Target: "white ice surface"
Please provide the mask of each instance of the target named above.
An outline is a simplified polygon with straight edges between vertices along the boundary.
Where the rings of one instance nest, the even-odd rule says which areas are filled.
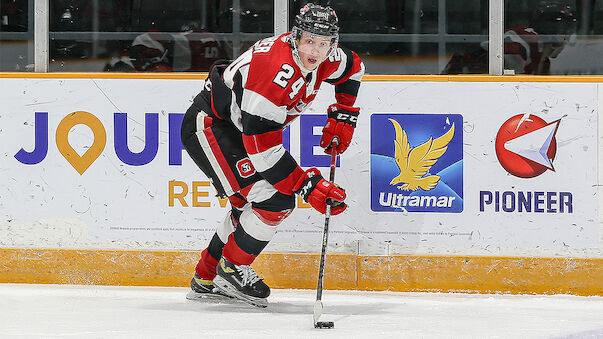
[[[320,320],[335,321],[335,329],[314,329],[312,325],[312,310],[316,292],[309,290],[273,290],[268,309],[258,309],[239,302],[212,303],[186,300],[187,288],[117,287],[50,285],[0,284],[0,338],[238,338],[500,338],[603,338],[603,297],[486,295],[373,292],[325,291],[323,297],[326,312]]]

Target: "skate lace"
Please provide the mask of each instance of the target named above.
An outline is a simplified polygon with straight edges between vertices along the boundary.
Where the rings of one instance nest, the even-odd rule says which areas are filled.
[[[250,265],[243,265],[239,266],[236,266],[236,267],[238,271],[241,275],[243,282],[244,285],[251,285],[260,280],[261,280],[257,274]]]

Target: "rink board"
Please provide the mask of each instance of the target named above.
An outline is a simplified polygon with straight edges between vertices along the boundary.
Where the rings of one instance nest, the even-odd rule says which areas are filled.
[[[328,254],[325,272],[325,288],[336,290],[380,290],[410,292],[506,293],[511,294],[548,294],[603,295],[603,259],[567,258],[535,258],[415,255],[375,256],[348,254]],[[43,249],[0,249],[0,260],[3,264],[0,270],[0,282],[11,283],[69,284],[139,286],[188,286],[195,266],[200,257],[199,252],[165,251],[138,251]],[[297,289],[315,289],[320,258],[318,254],[292,254],[262,253],[252,265],[272,288]]]
[[[331,244],[345,257],[344,262],[385,262],[390,267],[405,267],[409,257],[383,254],[415,254],[428,261],[433,253],[455,256],[471,255],[477,267],[487,267],[491,257],[556,257],[573,262],[578,270],[601,272],[600,259],[571,259],[567,258],[601,258],[601,236],[598,212],[599,159],[598,124],[600,77],[366,76],[357,100],[362,112],[352,145],[340,159],[336,181],[347,190],[350,209],[332,221]],[[216,197],[209,181],[195,166],[179,143],[179,126],[182,116],[203,84],[201,74],[55,74],[1,74],[0,147],[2,181],[0,185],[0,248],[102,249],[122,255],[134,251],[186,249],[197,250],[204,248],[229,205]],[[389,184],[399,172],[395,158],[396,124],[405,132],[412,150],[430,139],[443,139],[448,131],[452,136],[443,153],[425,176],[440,177],[434,189],[402,189],[402,184]],[[327,174],[328,159],[317,146],[327,107],[332,102],[333,89],[326,85],[308,111],[285,132],[285,145],[304,167],[319,167]],[[298,199],[298,209],[283,223],[267,251],[280,253],[292,250],[314,260],[321,237],[323,218]],[[498,156],[496,147],[511,148],[496,138],[500,131],[511,133],[517,121],[533,123],[527,127],[550,132],[544,164],[531,165],[526,172],[534,177],[524,178],[515,175],[526,170],[507,155]],[[335,278],[344,282],[352,271],[358,288],[366,288],[359,281],[375,278],[380,289],[404,290],[391,275],[379,276],[380,265],[356,266],[354,270]],[[534,277],[539,284],[556,264],[545,261]],[[177,265],[191,265],[195,254],[184,252]],[[570,281],[562,289],[550,288],[555,293],[572,293]],[[600,281],[583,293],[600,294]],[[490,286],[475,291],[505,291],[504,286]],[[510,272],[520,278],[528,272],[520,269]],[[454,260],[442,264],[455,273]],[[464,290],[443,282],[442,289]],[[266,253],[266,257],[282,258],[280,254]],[[430,290],[425,283],[415,290]],[[416,272],[430,271],[425,266]],[[575,264],[586,260],[589,265]]]
[[[332,242],[349,245],[359,241],[375,244],[391,243],[413,253],[490,254],[504,255],[534,251],[565,251],[582,255],[600,247],[600,228],[598,222],[597,83],[561,83],[414,81],[366,81],[361,88],[358,103],[362,111],[351,147],[340,159],[336,182],[347,190],[349,210],[333,220]],[[204,246],[229,207],[225,200],[218,199],[208,180],[184,151],[179,137],[183,114],[204,83],[197,79],[111,79],[107,78],[27,79],[2,79],[0,115],[0,153],[3,159],[0,203],[0,238],[4,247],[48,247],[142,249],[196,249]],[[532,128],[554,127],[545,158],[532,150],[546,165],[533,163],[538,171],[528,179],[509,174],[497,154],[497,133],[513,131],[519,120],[525,125],[538,118],[540,125]],[[318,145],[327,107],[333,100],[333,87],[326,84],[309,110],[284,132],[284,143],[303,168],[320,167],[326,176],[329,160]],[[453,136],[441,145],[446,152],[437,156],[421,178],[409,178],[416,184],[393,183],[401,172],[395,159],[396,125],[406,134],[411,153],[429,141]],[[304,251],[321,241],[322,217],[298,199],[298,208],[281,226],[270,246],[300,244],[297,250]],[[436,180],[435,188],[419,184],[421,180]]]

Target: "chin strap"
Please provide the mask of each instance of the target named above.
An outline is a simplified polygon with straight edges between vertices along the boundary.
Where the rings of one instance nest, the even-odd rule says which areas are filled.
[[[307,69],[303,64],[303,63],[300,58],[298,53],[293,53],[293,58],[295,62],[298,66],[302,72],[303,76],[306,77],[307,75],[308,74],[312,72],[312,70]]]

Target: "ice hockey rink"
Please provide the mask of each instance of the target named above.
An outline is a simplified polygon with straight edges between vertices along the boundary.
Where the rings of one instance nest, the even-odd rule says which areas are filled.
[[[262,310],[237,301],[205,302],[186,300],[187,288],[8,284],[0,284],[0,338],[368,338],[603,338],[603,298],[562,295],[540,296],[418,293],[338,291],[326,290],[323,297],[326,312],[320,320],[335,321],[334,329],[314,329],[312,323],[312,309],[315,298],[315,290],[274,290],[269,299],[270,306]]]

